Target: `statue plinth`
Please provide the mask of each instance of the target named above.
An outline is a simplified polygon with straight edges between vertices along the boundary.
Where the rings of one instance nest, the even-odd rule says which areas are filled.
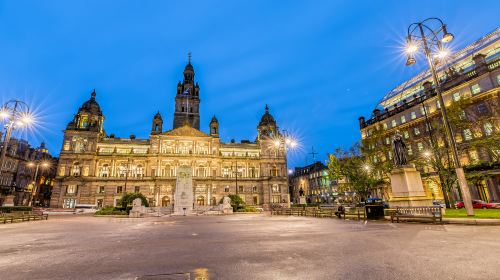
[[[306,199],[304,196],[300,196],[299,199],[299,204],[302,205],[306,205],[307,204]]]
[[[432,206],[432,199],[427,196],[424,190],[420,173],[413,165],[402,165],[404,166],[397,167],[393,169],[390,176],[392,192],[392,196],[389,200],[389,204],[391,208],[398,206]]]
[[[13,195],[7,195],[5,198],[4,203],[3,201],[3,206],[14,206],[14,200],[15,196]]]

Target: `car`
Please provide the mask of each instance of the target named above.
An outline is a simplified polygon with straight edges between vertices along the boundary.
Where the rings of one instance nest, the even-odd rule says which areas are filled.
[[[74,213],[95,213],[98,209],[97,205],[87,204],[76,204],[74,211]]]
[[[473,208],[478,209],[500,209],[500,203],[488,203],[481,200],[472,200],[472,204]],[[460,209],[465,207],[463,202],[457,202],[456,205],[456,207]]]

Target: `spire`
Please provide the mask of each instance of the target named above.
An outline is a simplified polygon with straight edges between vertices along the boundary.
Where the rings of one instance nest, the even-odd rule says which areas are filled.
[[[188,52],[188,64],[191,64],[191,60],[192,54],[191,52]]]
[[[268,113],[269,113],[269,108],[267,104],[265,106],[265,112]]]
[[[96,92],[94,87],[92,94],[91,92],[91,100],[95,100],[96,96]]]

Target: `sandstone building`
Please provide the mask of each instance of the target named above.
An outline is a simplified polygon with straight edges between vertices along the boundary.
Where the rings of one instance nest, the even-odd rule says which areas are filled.
[[[437,64],[438,74],[443,92],[444,104],[440,104],[429,71],[425,71],[390,91],[377,106],[369,119],[359,118],[360,129],[364,145],[370,155],[369,162],[376,165],[386,161],[392,161],[393,157],[391,146],[392,137],[398,129],[407,144],[408,154],[412,162],[423,164],[419,168],[423,174],[424,185],[429,197],[438,200],[443,199],[442,182],[450,178],[437,178],[436,151],[444,156],[440,160],[446,164],[451,161],[446,155],[446,139],[443,129],[440,107],[446,106],[459,153],[473,198],[488,201],[500,201],[500,43],[499,45],[500,29],[496,30],[470,45],[456,52],[444,63]],[[455,188],[454,199],[461,199]],[[391,193],[386,193],[386,198],[390,197]]]
[[[190,61],[183,71],[183,81],[178,83],[175,99],[175,110],[172,129],[164,129],[164,120],[159,112],[153,117],[149,139],[121,138],[106,134],[104,127],[105,117],[96,99],[95,90],[91,95],[90,99],[81,106],[74,118],[66,127],[57,172],[56,182],[51,201],[51,207],[73,208],[77,204],[91,204],[101,206],[114,206],[125,192],[140,192],[148,198],[151,205],[158,206],[167,206],[175,203],[174,198],[177,168],[181,166],[190,166],[193,172],[193,188],[195,205],[217,205],[221,198],[229,194],[238,194],[248,205],[257,205],[266,208],[274,204],[288,205],[289,199],[287,177],[287,163],[284,140],[273,117],[266,106],[265,111],[257,127],[257,140],[223,143],[219,136],[219,123],[215,115],[207,125],[208,133],[200,131],[200,89],[194,78],[195,73]]]

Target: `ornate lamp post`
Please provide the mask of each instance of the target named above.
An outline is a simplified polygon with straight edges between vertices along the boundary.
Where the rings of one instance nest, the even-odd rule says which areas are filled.
[[[408,55],[406,65],[409,66],[416,63],[415,56],[420,47],[423,51],[427,60],[435,87],[439,102],[441,104],[440,108],[447,138],[452,150],[456,174],[464,203],[468,216],[474,215],[469,188],[467,184],[464,172],[460,162],[454,135],[449,122],[441,90],[434,63],[434,58],[439,59],[444,59],[448,53],[443,47],[442,43],[446,43],[453,40],[454,36],[446,30],[446,26],[443,21],[437,18],[428,18],[421,22],[413,23],[408,27],[407,36],[407,44],[406,51]]]
[[[3,142],[3,146],[1,151],[0,160],[0,176],[3,175],[4,164],[9,142],[12,134],[12,130],[22,127],[26,127],[33,123],[33,117],[30,111],[29,107],[25,102],[18,100],[11,100],[2,105],[0,112],[0,120],[5,121],[5,130],[6,130]]]

